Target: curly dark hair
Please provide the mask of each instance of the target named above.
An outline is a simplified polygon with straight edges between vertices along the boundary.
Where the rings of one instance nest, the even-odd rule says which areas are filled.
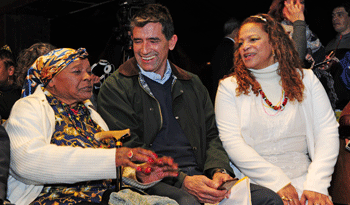
[[[39,57],[46,54],[52,50],[54,50],[56,47],[48,43],[44,43],[40,42],[41,43],[36,43],[31,46],[28,48],[21,51],[17,59],[17,68],[15,71],[14,76],[16,80],[15,81],[18,86],[22,87],[28,70],[38,57]]]
[[[293,42],[283,28],[280,23],[267,14],[258,14],[260,15],[248,17],[242,24],[241,27],[249,23],[253,23],[262,26],[263,30],[267,33],[275,55],[275,61],[279,63],[278,73],[281,77],[281,83],[286,95],[289,99],[291,101],[297,100],[299,102],[303,102],[303,97],[304,85],[302,81],[304,74],[302,69],[303,65],[296,50]],[[233,76],[237,79],[238,86],[236,91],[238,96],[242,94],[248,95],[251,91],[258,96],[260,87],[260,84],[256,80],[253,74],[246,67],[240,55],[238,47],[235,52],[234,57],[235,61],[234,72],[229,76]],[[236,42],[239,42],[239,34],[236,38]]]
[[[284,4],[285,0],[273,0],[271,6],[270,6],[268,14],[274,18],[279,22],[280,22],[284,19],[283,10],[284,6],[285,6]]]

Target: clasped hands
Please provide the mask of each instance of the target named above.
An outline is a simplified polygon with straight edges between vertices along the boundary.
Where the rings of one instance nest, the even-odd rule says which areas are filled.
[[[284,205],[305,205],[307,200],[308,201],[308,205],[333,205],[332,201],[330,200],[328,196],[317,192],[312,191],[304,190],[300,200],[299,199],[298,194],[295,188],[295,187],[290,184],[289,184],[283,188],[276,193],[282,198]]]
[[[156,154],[151,151],[140,148],[129,148],[123,147],[116,150],[116,166],[127,166],[137,169],[136,175],[139,180],[144,183],[150,183],[164,178],[165,177],[177,177],[179,173],[178,172],[178,165],[174,162],[172,158],[168,157],[163,157],[159,158]],[[218,190],[218,187],[223,183],[229,180],[233,179],[230,175],[222,173],[215,173],[212,180],[203,175],[186,176],[183,183],[182,188],[189,193],[197,198],[199,202],[204,203],[217,203],[224,199],[229,197],[230,192],[225,190]],[[132,161],[147,162],[142,165],[137,165]]]
[[[141,148],[133,148],[121,147],[116,149],[116,156],[115,161],[116,167],[124,166],[125,167],[130,167],[136,169],[136,175],[137,179],[144,183],[149,183],[160,180],[166,177],[178,177],[178,165],[174,162],[172,158],[168,157],[163,157],[159,158],[154,152]],[[108,131],[100,132],[95,134],[95,139],[99,141],[104,140],[110,138],[117,140],[117,144],[122,145],[121,140],[126,137],[130,136],[130,129],[124,129],[126,130]],[[142,164],[137,164],[133,162],[146,162]]]
[[[159,157],[152,151],[140,148],[129,148],[123,147],[116,150],[116,167],[123,166],[127,166],[136,169],[136,177],[143,183],[149,183],[160,180],[166,177],[178,177],[178,166],[171,157]],[[146,162],[142,164],[137,164],[133,162]]]

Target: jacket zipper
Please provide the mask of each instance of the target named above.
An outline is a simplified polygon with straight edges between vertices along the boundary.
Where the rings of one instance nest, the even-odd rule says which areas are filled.
[[[173,91],[173,88],[176,82],[176,79],[174,79],[172,83],[171,92]]]
[[[160,127],[158,130],[158,133],[162,128],[163,124],[163,120],[162,113],[159,101],[153,96],[145,89],[144,88],[141,84],[140,80],[139,79],[139,84],[142,89],[151,97],[155,100],[156,100],[158,107],[160,115],[161,120]]]

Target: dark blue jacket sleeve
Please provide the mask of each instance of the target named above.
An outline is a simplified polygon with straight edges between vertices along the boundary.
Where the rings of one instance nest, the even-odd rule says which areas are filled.
[[[341,75],[341,78],[347,89],[350,90],[350,52],[347,52],[344,57],[344,58],[340,60],[340,63],[342,67],[343,71]]]

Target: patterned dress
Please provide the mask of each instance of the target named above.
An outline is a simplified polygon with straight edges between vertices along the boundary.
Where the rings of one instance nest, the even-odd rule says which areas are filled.
[[[55,130],[52,136],[51,143],[60,146],[67,146],[87,148],[115,148],[115,140],[105,140],[101,142],[97,141],[94,137],[94,134],[102,131],[102,128],[93,121],[87,108],[83,103],[79,103],[76,107],[72,108],[66,104],[60,101],[49,93],[45,88],[42,88],[50,105],[53,109],[55,114]],[[89,202],[100,203],[102,199],[102,195],[106,190],[114,188],[114,184],[111,179],[107,180],[83,182],[74,184],[59,184],[45,185],[41,193],[31,204],[36,205],[64,204],[65,205],[76,204],[82,202]]]

